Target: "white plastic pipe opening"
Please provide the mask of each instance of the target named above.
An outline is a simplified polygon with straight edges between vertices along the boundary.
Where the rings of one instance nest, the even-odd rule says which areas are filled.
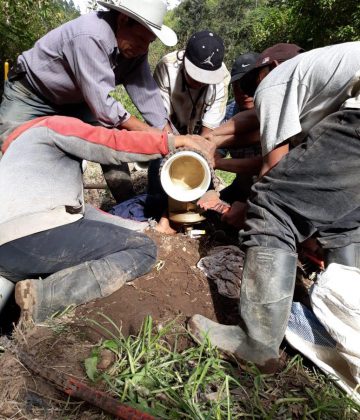
[[[208,163],[202,156],[195,152],[189,151],[179,151],[169,158],[165,163],[162,168],[160,176],[161,183],[166,193],[173,199],[184,202],[189,202],[199,199],[209,188],[211,180],[211,172]]]

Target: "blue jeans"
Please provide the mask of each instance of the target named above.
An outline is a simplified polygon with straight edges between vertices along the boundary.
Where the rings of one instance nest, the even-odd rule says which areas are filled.
[[[76,222],[41,232],[18,239],[0,246],[0,274],[15,282],[26,279],[40,277],[44,278],[80,264],[87,262],[86,269],[78,272],[74,282],[74,288],[77,284],[86,283],[87,278],[94,274],[104,283],[109,283],[118,276],[126,274],[126,281],[129,281],[149,272],[156,260],[156,247],[153,241],[145,235],[123,228],[112,223],[115,218],[98,212],[95,216],[90,213],[89,217],[85,212],[85,217]],[[73,271],[69,270],[69,276],[73,275]]]
[[[244,247],[261,246],[282,249],[295,252],[297,243],[302,242],[318,231],[318,239],[324,249],[344,247],[354,242],[360,242],[360,109],[344,109],[328,116],[311,129],[305,141],[293,149],[264,177],[252,186],[252,196],[249,201],[247,224],[243,237]]]

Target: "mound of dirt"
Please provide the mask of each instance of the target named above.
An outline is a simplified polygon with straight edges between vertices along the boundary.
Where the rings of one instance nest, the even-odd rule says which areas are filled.
[[[56,390],[51,383],[30,372],[21,361],[21,354],[17,350],[25,351],[36,364],[43,369],[54,368],[59,372],[68,373],[86,382],[83,363],[84,359],[89,356],[90,347],[106,336],[103,330],[95,327],[87,319],[96,320],[111,331],[112,327],[101,314],[111,319],[114,324],[121,328],[124,335],[135,334],[139,331],[145,317],[150,314],[156,324],[164,324],[174,319],[177,324],[185,325],[186,319],[197,312],[222,323],[231,324],[237,322],[237,299],[225,298],[218,294],[216,287],[196,266],[203,253],[204,244],[185,235],[165,236],[151,230],[149,234],[158,246],[158,263],[150,273],[127,284],[107,298],[100,299],[77,307],[75,312],[69,313],[45,327],[39,326],[29,330],[15,329],[13,341],[3,337],[0,345],[6,350],[0,357],[1,366],[0,387],[0,418],[63,418],[62,415],[68,415],[67,398],[62,392]],[[92,407],[72,402],[74,415],[67,418],[86,419],[101,419],[103,415]],[[184,342],[179,345],[186,348],[190,342]]]
[[[158,262],[155,268],[149,273],[124,286],[110,296],[79,307],[76,312],[77,317],[94,319],[100,321],[104,324],[104,318],[98,314],[103,314],[110,318],[117,326],[121,326],[124,335],[134,334],[138,332],[145,317],[150,314],[156,323],[165,323],[177,317],[179,323],[183,323],[186,319],[194,314],[198,313],[225,324],[232,324],[237,322],[237,310],[238,300],[226,298],[218,294],[216,286],[195,266],[201,257],[200,253],[201,248],[199,240],[192,239],[185,235],[165,236],[153,231],[148,233],[156,243],[158,247]]]

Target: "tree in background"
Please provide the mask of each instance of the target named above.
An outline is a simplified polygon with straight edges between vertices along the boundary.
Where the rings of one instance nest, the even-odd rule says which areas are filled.
[[[230,69],[235,58],[242,53],[248,51],[251,46],[248,41],[244,28],[245,18],[248,12],[256,7],[256,0],[243,0],[240,2],[237,0],[183,0],[180,5],[169,13],[168,23],[175,31],[179,38],[179,43],[178,48],[183,48],[191,35],[195,32],[206,29],[212,30],[218,34],[223,38],[226,50],[225,59],[226,64]]]
[[[229,69],[237,56],[250,50],[259,52],[273,44],[280,42],[288,42],[295,43],[309,49],[341,42],[360,40],[360,0],[188,0],[183,0],[179,6],[169,12],[165,18],[165,23],[174,29],[179,39],[178,46],[168,49],[158,40],[151,45],[149,53],[150,66],[153,70],[160,58],[172,50],[184,48],[191,34],[200,30],[209,29],[217,33],[223,38],[226,50],[225,63]],[[72,0],[0,0],[0,64],[2,69],[4,59],[15,59],[19,53],[31,47],[37,39],[55,27],[78,16],[79,12],[75,7]],[[96,0],[88,0],[88,10],[99,9]]]
[[[79,16],[79,12],[75,7],[73,1],[59,0],[0,0],[0,58],[3,60],[9,59],[14,61],[19,53],[32,47],[36,40],[52,29],[67,21]]]
[[[307,49],[319,47],[341,42],[360,40],[360,0],[212,0],[183,0],[179,6],[170,12],[169,22],[178,34],[181,47],[185,44],[189,36],[194,32],[204,29],[211,29],[218,33],[224,40],[226,49],[225,62],[229,68],[237,56],[249,50],[260,51],[274,44],[281,42],[297,43]]]
[[[278,42],[292,42],[308,49],[344,42],[360,40],[360,2],[356,0],[270,0],[247,14],[245,25],[247,29],[250,44],[259,51]]]

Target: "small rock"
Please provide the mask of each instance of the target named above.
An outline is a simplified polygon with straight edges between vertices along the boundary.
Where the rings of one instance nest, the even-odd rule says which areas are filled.
[[[98,362],[97,368],[100,370],[105,370],[115,362],[115,356],[113,352],[108,349],[103,349],[101,350],[100,359],[101,357],[99,364]]]

